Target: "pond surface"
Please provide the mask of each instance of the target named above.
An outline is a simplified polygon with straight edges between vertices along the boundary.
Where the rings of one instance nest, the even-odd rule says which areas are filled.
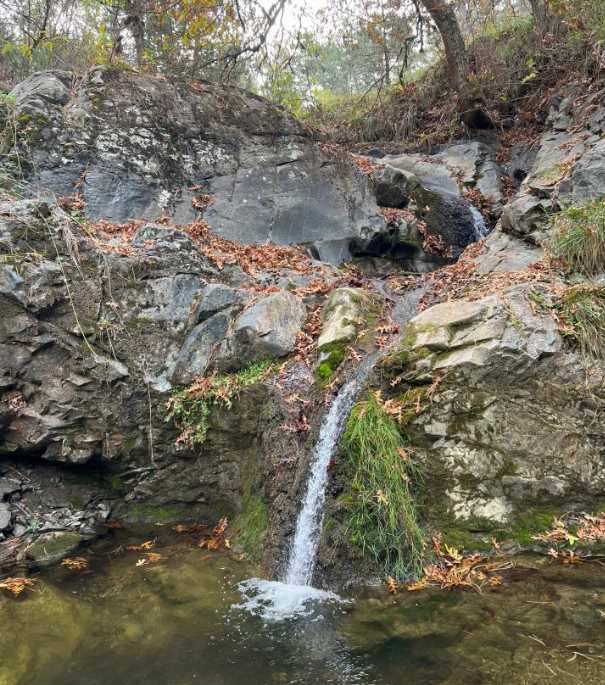
[[[87,552],[90,568],[80,573],[61,567],[38,577],[35,588],[16,599],[0,594],[0,685],[237,685],[350,683],[385,685],[592,683],[605,683],[605,567],[593,563],[567,567],[545,560],[524,560],[537,568],[532,570],[515,569],[505,584],[482,593],[426,591],[389,596],[382,588],[360,592],[347,603],[326,600],[311,608],[308,615],[284,621],[267,621],[243,609],[238,583],[252,574],[247,565],[225,554],[203,550],[182,541],[157,542],[152,551],[162,554],[162,560],[137,566],[145,552],[126,549],[126,532],[117,531]]]

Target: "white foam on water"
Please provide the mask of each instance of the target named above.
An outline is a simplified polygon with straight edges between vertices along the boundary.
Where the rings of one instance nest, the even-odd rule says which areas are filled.
[[[243,598],[242,602],[234,607],[259,615],[268,622],[276,622],[298,617],[311,616],[318,605],[328,602],[337,603],[344,603],[348,601],[343,599],[333,592],[317,589],[307,585],[295,585],[274,581],[253,578],[241,582],[238,586]]]

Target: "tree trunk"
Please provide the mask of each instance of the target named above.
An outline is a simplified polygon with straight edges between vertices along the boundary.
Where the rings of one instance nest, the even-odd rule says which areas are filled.
[[[545,0],[529,0],[536,28],[542,34],[548,33],[549,28],[548,23],[548,12],[546,6]]]
[[[449,80],[452,87],[461,94],[465,90],[469,69],[469,65],[464,41],[453,7],[447,3],[447,0],[420,0],[437,26],[444,45]]]
[[[453,7],[445,0],[420,0],[437,26],[444,45],[449,82],[452,88],[458,95],[457,105],[461,120],[468,127],[472,129],[489,129],[495,126],[485,108],[482,98],[474,96],[468,80],[469,72],[469,62],[464,41]]]
[[[144,58],[145,36],[144,9],[141,0],[127,0],[126,5],[126,16],[123,23],[124,27],[128,29],[132,35],[135,46],[135,57],[138,68],[143,67]]]

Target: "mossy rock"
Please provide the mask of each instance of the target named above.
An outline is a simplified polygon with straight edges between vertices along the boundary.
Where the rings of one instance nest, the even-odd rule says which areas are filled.
[[[317,368],[316,373],[317,378],[320,383],[326,383],[331,380],[335,372],[344,360],[346,352],[346,347],[344,343],[333,343],[323,347],[320,351],[320,362]]]
[[[41,568],[50,566],[59,562],[77,549],[85,539],[82,535],[72,532],[55,532],[44,534],[38,537],[26,550],[26,556],[33,566]]]
[[[244,498],[242,511],[233,521],[233,528],[235,532],[233,542],[243,550],[251,559],[257,560],[261,557],[263,541],[268,527],[268,511],[267,506],[263,498],[259,495],[249,495]]]

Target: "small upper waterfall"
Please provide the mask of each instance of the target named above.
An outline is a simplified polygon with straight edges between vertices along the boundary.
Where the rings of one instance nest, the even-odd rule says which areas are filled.
[[[469,206],[474,222],[474,226],[475,240],[480,240],[484,237],[489,233],[489,229],[482,214],[474,205],[470,204]]]
[[[297,519],[295,535],[290,551],[285,580],[289,585],[310,585],[312,578],[322,525],[329,463],[335,453],[349,413],[356,398],[375,362],[377,355],[373,355],[362,364],[355,378],[346,383],[339,391],[321,425],[319,439],[315,448],[311,464],[311,469],[303,504]]]

